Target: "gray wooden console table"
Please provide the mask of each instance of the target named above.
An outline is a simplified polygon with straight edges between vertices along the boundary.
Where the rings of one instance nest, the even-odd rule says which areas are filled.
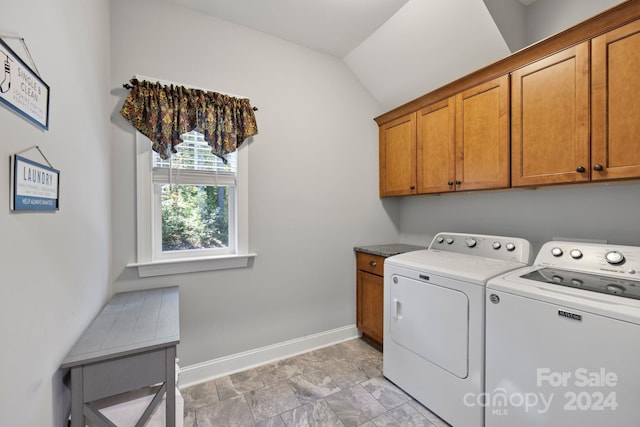
[[[162,383],[161,387],[135,426],[143,426],[166,392],[166,427],[175,427],[175,367],[176,347],[179,342],[179,299],[178,286],[148,290],[115,294],[80,338],[60,367],[71,369],[71,427],[85,427],[86,417],[99,427],[116,427],[91,403],[100,399]]]

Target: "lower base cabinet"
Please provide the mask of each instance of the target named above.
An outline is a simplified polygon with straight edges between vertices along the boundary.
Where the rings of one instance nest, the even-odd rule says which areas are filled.
[[[380,256],[357,252],[356,257],[357,271],[356,275],[357,279],[357,327],[361,332],[363,336],[375,344],[383,346],[383,294],[384,288],[383,267],[385,258]]]

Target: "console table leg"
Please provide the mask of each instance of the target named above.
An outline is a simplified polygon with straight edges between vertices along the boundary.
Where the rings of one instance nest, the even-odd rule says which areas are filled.
[[[80,366],[71,368],[71,427],[83,427],[85,426],[83,394],[83,368]]]
[[[166,399],[165,403],[166,411],[166,427],[175,427],[176,419],[175,396],[175,374],[176,352],[176,346],[166,348]]]

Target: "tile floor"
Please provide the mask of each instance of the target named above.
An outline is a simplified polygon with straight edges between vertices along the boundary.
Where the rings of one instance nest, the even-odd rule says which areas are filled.
[[[449,426],[382,376],[382,353],[359,338],[345,342],[187,388],[182,390],[185,407],[185,427],[289,427],[293,426],[354,427],[442,427]]]

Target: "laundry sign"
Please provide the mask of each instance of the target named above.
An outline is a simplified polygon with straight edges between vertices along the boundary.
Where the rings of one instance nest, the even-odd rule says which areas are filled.
[[[49,87],[32,69],[28,67],[6,43],[0,37],[0,101],[13,110],[43,129],[48,130],[49,122]]]
[[[11,210],[16,211],[57,211],[59,208],[59,179],[60,171],[46,165],[30,160],[18,155],[13,155],[11,158]]]

